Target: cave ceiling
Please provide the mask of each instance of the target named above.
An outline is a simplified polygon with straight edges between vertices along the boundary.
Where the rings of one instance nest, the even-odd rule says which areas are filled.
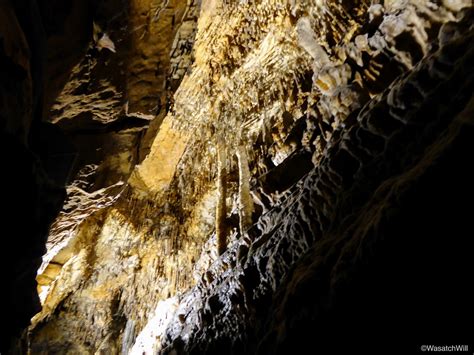
[[[0,6],[0,71],[12,65],[0,87],[0,115],[4,132],[28,152],[28,132],[39,131],[39,147],[47,146],[47,159],[40,158],[45,177],[61,176],[64,188],[62,209],[54,199],[46,241],[41,243],[43,258],[27,270],[35,272],[41,306],[23,335],[21,348],[33,354],[119,354],[287,353],[311,344],[312,330],[323,335],[313,348],[326,354],[334,328],[345,338],[362,335],[355,320],[365,315],[356,304],[364,308],[373,324],[411,313],[406,310],[424,305],[425,290],[409,283],[413,274],[431,281],[431,274],[416,268],[421,262],[433,263],[433,271],[466,269],[461,258],[444,269],[421,251],[459,250],[423,236],[422,222],[434,219],[437,203],[449,202],[458,191],[471,192],[444,176],[436,166],[457,170],[454,159],[473,123],[474,47],[474,9],[470,0],[312,0],[304,1],[148,0],[36,1],[44,32],[42,43],[29,33],[20,14],[25,9],[6,2]],[[404,299],[400,288],[405,286],[421,297],[392,307],[381,301]],[[436,203],[426,197],[443,180],[456,192],[441,193]],[[374,325],[369,329],[381,343],[393,339]],[[40,192],[51,197],[56,185],[41,184]],[[444,230],[439,217],[426,234]],[[426,317],[426,334],[435,334],[432,318]],[[399,257],[413,268],[392,269]],[[57,129],[66,142],[57,154]],[[465,251],[464,238],[452,242]],[[455,220],[460,213],[452,211],[446,218]],[[43,181],[43,173],[33,174],[35,181]],[[44,49],[44,64],[35,56]],[[41,129],[29,118],[39,116]],[[421,213],[413,222],[410,213]]]

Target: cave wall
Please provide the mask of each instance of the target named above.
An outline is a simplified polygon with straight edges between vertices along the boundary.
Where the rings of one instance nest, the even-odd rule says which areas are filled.
[[[355,121],[335,132],[319,163],[276,208],[267,213],[248,233],[253,242],[242,241],[213,265],[212,274],[183,296],[175,317],[168,326],[164,353],[287,353],[291,351],[339,354],[348,350],[372,353],[417,353],[423,344],[468,342],[470,337],[461,320],[472,313],[471,293],[464,282],[469,279],[473,261],[469,256],[469,226],[462,207],[446,210],[441,206],[452,206],[462,190],[468,202],[472,190],[454,183],[459,175],[469,179],[460,151],[470,144],[472,131],[472,12],[460,22],[457,34],[436,52],[423,60],[410,72],[396,80],[387,91],[373,99],[359,113]],[[448,25],[440,30],[448,32]]]
[[[172,105],[171,95],[181,81],[191,61],[191,50],[195,35],[199,8],[196,2],[168,2],[138,1],[122,8],[123,2],[105,2],[98,4],[94,17],[94,26],[100,28],[114,44],[115,52],[103,47],[93,38],[82,60],[72,70],[67,83],[51,109],[50,121],[65,131],[77,148],[78,154],[72,173],[74,177],[67,188],[68,196],[63,209],[52,225],[38,280],[40,297],[43,303],[43,311],[35,317],[35,341],[31,348],[33,352],[63,351],[88,352],[98,349],[102,351],[118,351],[132,344],[122,343],[122,335],[128,317],[132,318],[129,327],[141,329],[157,294],[169,295],[165,280],[171,280],[175,272],[154,280],[165,260],[158,261],[156,257],[173,249],[173,243],[143,239],[143,225],[151,231],[155,223],[139,216],[147,204],[134,207],[134,197],[125,183],[134,167],[150,149],[151,140],[158,129],[163,130],[163,117]],[[83,304],[84,311],[69,313],[67,303]],[[43,326],[43,319],[57,313],[54,321]],[[124,258],[128,260],[120,267],[115,262]],[[68,324],[60,330],[56,327],[64,322]],[[150,203],[148,209],[152,214],[154,206]],[[130,274],[136,272],[137,276],[130,278]]]
[[[190,1],[105,1],[95,3],[91,39],[84,54],[45,71],[46,77],[67,78],[64,84],[47,83],[46,120],[63,129],[78,150],[66,203],[50,229],[46,252],[37,278],[42,307],[29,328],[29,350],[33,353],[144,353],[285,353],[299,349],[336,353],[343,350],[364,349],[368,354],[395,342],[393,352],[411,352],[415,346],[435,340],[467,342],[461,319],[471,311],[467,287],[461,286],[453,293],[454,285],[468,279],[467,213],[457,201],[470,201],[469,174],[462,162],[467,160],[472,122],[472,4],[468,1],[290,1],[232,2],[216,0]],[[27,80],[16,97],[31,101],[34,80]],[[429,285],[438,281],[452,286],[435,293]],[[51,29],[49,44],[66,40]],[[54,44],[47,57],[53,62],[59,46]],[[14,113],[27,123],[34,113]],[[405,321],[402,333],[394,324]],[[361,326],[363,318],[371,321],[367,327]],[[11,43],[25,43],[20,36]]]
[[[22,227],[15,237],[7,237],[2,265],[12,269],[4,284],[7,291],[5,323],[11,325],[2,338],[1,351],[5,350],[12,336],[18,336],[41,307],[36,290],[35,273],[49,263],[49,254],[45,255],[43,264],[41,258],[47,250],[61,250],[66,240],[80,223],[95,211],[113,203],[122,190],[123,182],[149,149],[149,141],[161,123],[170,93],[179,83],[187,65],[194,36],[196,6],[182,1],[157,3],[138,1],[129,3],[122,1],[2,1],[0,10],[2,50],[1,92],[2,146],[7,154],[6,170],[1,179],[6,191],[4,200],[8,210],[2,218],[7,232]],[[50,283],[60,265],[55,260],[46,273],[38,278],[39,285]]]
[[[83,54],[90,32],[87,25],[90,17],[89,2],[77,1],[62,2],[60,7],[57,2],[45,6],[45,2],[27,1],[1,1],[0,6],[0,124],[1,144],[5,159],[1,176],[2,196],[4,207],[1,218],[3,228],[2,267],[7,271],[2,285],[5,310],[2,316],[2,331],[0,351],[6,351],[13,336],[19,336],[21,330],[28,326],[30,318],[41,309],[36,289],[35,276],[44,253],[49,226],[60,211],[65,197],[64,180],[68,168],[59,166],[55,168],[49,163],[55,159],[47,148],[65,140],[62,134],[55,131],[48,135],[43,134],[47,129],[44,125],[44,114],[54,93],[52,88],[60,88],[66,83],[67,75],[57,76],[54,72],[66,73]],[[58,44],[61,48],[61,61],[51,61],[47,54],[56,55]],[[71,46],[56,40],[56,36],[68,36]],[[75,27],[73,32],[69,24]]]

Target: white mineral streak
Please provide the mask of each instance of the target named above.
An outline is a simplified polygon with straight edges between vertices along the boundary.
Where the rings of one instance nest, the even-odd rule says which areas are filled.
[[[160,349],[160,341],[178,306],[179,302],[178,297],[173,297],[165,300],[160,300],[153,314],[146,325],[141,331],[137,337],[134,344],[129,353],[131,355],[156,354]]]

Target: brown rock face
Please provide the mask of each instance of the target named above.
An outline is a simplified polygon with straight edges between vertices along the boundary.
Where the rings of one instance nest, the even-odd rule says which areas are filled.
[[[35,276],[43,254],[50,224],[60,211],[65,195],[63,183],[68,171],[67,160],[60,166],[58,157],[53,154],[58,145],[67,150],[67,141],[59,131],[43,125],[42,112],[48,101],[48,90],[64,85],[66,77],[56,77],[51,73],[58,70],[64,74],[70,64],[76,59],[82,56],[84,43],[88,35],[84,28],[88,23],[88,2],[61,2],[62,6],[50,2],[48,10],[41,1],[0,1],[0,122],[1,146],[5,156],[1,185],[3,189],[2,200],[4,204],[1,220],[3,228],[2,268],[10,270],[6,275],[2,285],[5,310],[2,316],[2,332],[0,351],[5,351],[13,336],[18,336],[21,330],[28,326],[31,317],[41,309],[36,291]],[[71,45],[63,48],[61,62],[53,63],[46,53],[54,55],[52,48],[56,45],[55,36],[71,32],[65,22],[71,15],[81,24],[69,38]]]
[[[472,318],[472,254],[468,235],[470,210],[464,207],[474,196],[468,162],[473,140],[474,8],[469,0],[258,1],[185,0],[105,0],[94,3],[74,1],[26,1],[20,5],[0,3],[0,112],[4,151],[17,147],[7,161],[15,167],[13,176],[3,175],[11,207],[3,224],[27,226],[7,249],[13,255],[15,271],[7,278],[11,309],[7,322],[16,324],[10,337],[26,326],[35,309],[34,278],[35,269],[42,309],[35,315],[19,350],[33,353],[231,354],[344,353],[417,353],[424,344],[468,344],[471,339],[462,317]],[[68,196],[60,211],[64,186]],[[24,245],[34,246],[34,252],[25,251]]]

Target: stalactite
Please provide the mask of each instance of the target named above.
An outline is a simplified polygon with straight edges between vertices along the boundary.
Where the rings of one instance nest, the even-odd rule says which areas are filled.
[[[108,143],[97,154],[90,148],[89,133],[78,142],[87,149],[80,157],[89,166],[76,178],[65,209],[51,229],[49,240],[56,242],[53,249],[48,246],[48,267],[41,276],[47,301],[39,321],[32,326],[32,353],[47,352],[51,346],[59,352],[116,353],[134,346],[132,353],[168,353],[176,350],[180,353],[251,352],[270,318],[284,316],[277,302],[266,311],[259,307],[264,300],[276,300],[287,291],[281,283],[304,274],[287,272],[306,262],[313,244],[328,246],[332,236],[339,238],[333,254],[353,236],[338,235],[354,222],[339,207],[347,202],[347,210],[356,214],[363,191],[358,189],[387,171],[407,137],[418,147],[413,127],[409,127],[405,137],[391,136],[392,150],[376,132],[388,136],[400,123],[388,114],[370,123],[371,130],[358,130],[358,111],[371,96],[376,98],[410,63],[446,40],[449,45],[457,13],[446,10],[448,1],[421,0],[366,0],[252,1],[201,2],[196,0],[178,1],[159,0],[157,4],[136,0],[130,15],[131,34],[115,26],[124,21],[110,21],[108,30],[116,43],[133,43],[105,59],[89,54],[71,75],[71,79],[55,105],[51,118],[75,130],[96,126],[95,121],[121,120],[123,109],[127,116],[157,112],[156,102],[167,103],[154,127],[144,135],[120,124],[120,130],[98,130],[99,136],[90,141]],[[132,169],[137,177],[119,197],[119,187],[107,187],[107,196],[95,196],[97,189],[126,178]],[[419,94],[433,102],[430,76],[413,84],[427,90]],[[406,100],[407,108],[419,92],[409,89],[394,109],[397,116]],[[363,171],[376,153],[378,160],[357,178],[360,184],[351,188],[355,170]],[[346,264],[336,263],[334,290],[340,289],[341,272]],[[171,306],[166,312],[153,313],[157,303]],[[62,272],[64,257],[71,258],[69,273]],[[286,341],[282,352],[293,349],[299,341]],[[452,65],[443,62],[437,69],[443,76]],[[449,6],[459,6],[467,0],[451,0]],[[449,27],[438,35],[438,28],[448,20]],[[263,322],[252,323],[254,309]],[[146,334],[147,345],[140,342],[137,334]],[[137,154],[145,159],[134,169]],[[115,293],[120,293],[120,306],[115,306]],[[91,90],[77,90],[86,81]],[[333,124],[350,117],[344,125]],[[314,258],[326,257],[325,250]],[[364,3],[370,3],[372,10],[366,10]],[[242,349],[241,339],[249,340]],[[341,227],[338,216],[345,218]]]
[[[239,174],[239,208],[240,230],[241,236],[251,226],[252,222],[253,205],[253,201],[250,192],[250,175],[248,159],[246,150],[244,145],[239,145],[236,152],[238,160]]]
[[[217,248],[218,254],[220,255],[224,253],[226,249],[227,243],[227,234],[226,215],[227,211],[226,204],[227,189],[226,178],[227,173],[226,164],[227,157],[226,156],[226,149],[223,143],[219,142],[217,148],[218,170],[217,182],[218,196],[216,211],[216,226]]]

